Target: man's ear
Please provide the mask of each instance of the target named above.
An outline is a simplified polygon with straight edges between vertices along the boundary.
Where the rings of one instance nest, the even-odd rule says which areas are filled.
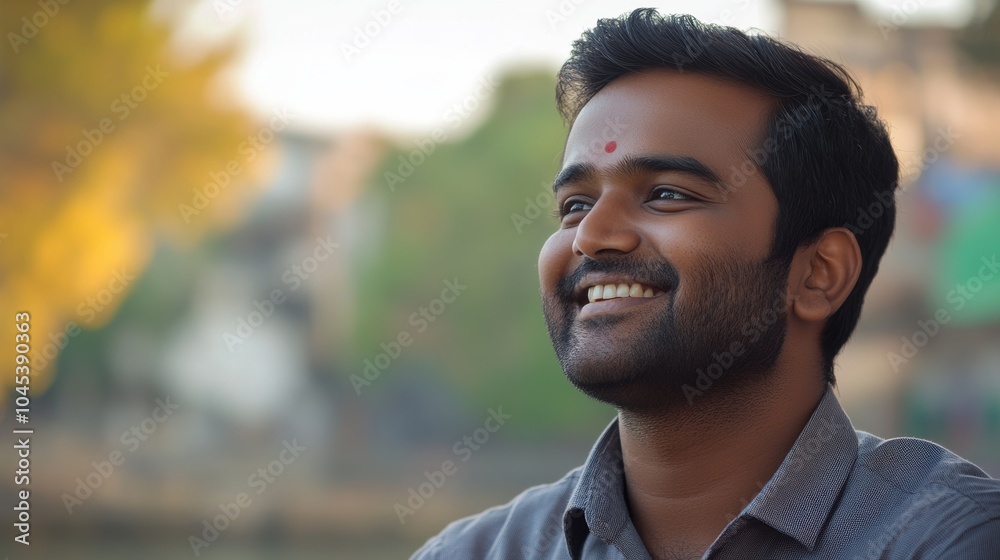
[[[824,321],[837,311],[853,290],[859,276],[862,262],[860,248],[854,235],[847,229],[838,227],[825,230],[814,243],[799,248],[793,259],[789,276],[789,294],[793,302],[790,310],[791,314],[804,321]]]

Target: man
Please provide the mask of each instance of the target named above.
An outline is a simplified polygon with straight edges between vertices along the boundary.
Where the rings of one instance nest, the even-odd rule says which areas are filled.
[[[854,430],[832,391],[834,358],[850,336],[894,226],[898,164],[883,123],[861,102],[859,88],[841,67],[771,39],[642,9],[617,19],[603,20],[581,37],[560,73],[556,92],[560,110],[570,124],[562,168],[553,183],[561,225],[541,249],[539,265],[543,309],[553,345],[567,378],[582,391],[617,408],[619,414],[596,443],[585,464],[555,483],[530,489],[507,504],[452,524],[414,555],[419,559],[544,559],[589,558],[666,559],[917,558],[1000,559],[1000,484],[973,465],[932,443],[908,438],[885,440]],[[881,217],[864,227],[852,223],[861,208]]]

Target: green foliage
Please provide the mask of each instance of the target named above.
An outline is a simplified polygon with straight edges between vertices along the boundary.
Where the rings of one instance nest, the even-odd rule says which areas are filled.
[[[230,190],[189,221],[179,212],[180,204],[192,204],[193,194],[238,155],[237,148],[253,127],[249,116],[231,103],[219,103],[226,90],[219,81],[220,72],[231,63],[240,46],[235,37],[195,60],[182,60],[169,45],[175,22],[191,2],[172,2],[161,18],[152,18],[148,2],[131,0],[54,2],[8,2],[0,5],[0,29],[5,34],[0,54],[0,195],[5,203],[0,205],[0,312],[9,318],[15,310],[30,310],[33,333],[56,333],[70,320],[81,321],[78,305],[105,289],[117,270],[137,276],[148,263],[157,242],[164,239],[177,245],[194,245],[208,233],[238,221],[244,205],[242,182],[257,174],[258,162],[242,161],[246,168]],[[108,322],[127,293],[126,288],[83,327],[96,330]],[[38,367],[33,385],[40,393],[52,380],[52,372]],[[12,358],[12,346],[0,348],[0,359]],[[13,337],[11,322],[4,324],[0,335]]]
[[[391,192],[385,174],[398,172],[400,156],[406,157],[414,148],[410,145],[388,155],[367,196],[380,211],[385,230],[374,251],[379,255],[361,273],[361,309],[365,309],[354,346],[360,352],[351,363],[358,364],[380,352],[379,344],[393,340],[404,329],[414,336],[414,341],[369,390],[391,390],[392,383],[402,375],[418,375],[415,364],[427,366],[453,387],[472,409],[501,406],[519,419],[512,425],[539,438],[556,431],[590,433],[605,424],[612,413],[576,392],[562,375],[545,329],[538,292],[537,257],[543,242],[555,229],[549,185],[559,165],[565,130],[553,102],[554,80],[552,71],[508,76],[498,88],[488,120],[468,138],[435,146],[434,152]],[[456,277],[469,288],[420,334],[408,321],[410,315],[440,295],[444,280]],[[541,212],[526,213],[527,199],[545,202]],[[516,224],[512,216],[516,214],[527,220]]]

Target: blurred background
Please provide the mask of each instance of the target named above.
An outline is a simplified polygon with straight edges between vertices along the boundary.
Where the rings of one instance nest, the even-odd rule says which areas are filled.
[[[13,434],[0,457],[5,534],[0,555],[16,558],[404,559],[449,521],[506,501],[530,485],[553,481],[581,462],[614,411],[580,395],[565,381],[551,350],[537,296],[537,250],[555,227],[548,185],[557,170],[565,130],[554,108],[554,75],[576,37],[597,21],[644,5],[774,34],[848,65],[889,124],[905,174],[897,230],[869,296],[860,326],[838,361],[838,392],[857,428],[883,435],[931,438],[1000,476],[1000,279],[983,268],[1000,250],[1000,14],[993,2],[970,0],[843,1],[755,0],[651,2],[568,0],[465,3],[451,0],[323,2],[306,0],[98,1],[38,0],[0,6],[0,339],[3,364],[14,363],[15,312],[30,312],[31,376],[27,422],[17,419],[14,375],[0,375],[4,431],[30,428],[31,546],[16,545],[11,520],[18,490]]]

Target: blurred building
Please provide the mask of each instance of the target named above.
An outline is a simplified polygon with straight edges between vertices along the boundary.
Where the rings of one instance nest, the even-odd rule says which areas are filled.
[[[957,45],[958,28],[917,21],[909,4],[885,14],[867,13],[854,2],[786,0],[783,37],[844,64],[860,82],[868,99],[886,120],[902,167],[896,233],[867,298],[861,325],[839,361],[840,388],[854,419],[861,427],[887,435],[921,436],[938,441],[997,475],[1000,469],[1000,359],[1000,278],[984,265],[1000,252],[1000,141],[1000,77],[995,69],[976,65]],[[935,315],[948,319],[938,325]]]
[[[445,404],[462,399],[417,374],[423,365],[404,364],[379,391],[357,399],[343,370],[357,367],[356,331],[367,310],[359,307],[358,269],[385,247],[387,204],[402,204],[399,192],[390,202],[363,193],[385,188],[374,175],[391,149],[379,134],[363,130],[326,136],[301,131],[280,133],[273,145],[273,172],[231,229],[201,241],[188,255],[162,246],[111,324],[74,339],[60,360],[57,380],[37,405],[47,443],[38,448],[38,478],[55,483],[37,490],[38,530],[57,546],[57,536],[117,545],[124,534],[145,544],[161,538],[170,557],[188,557],[187,535],[245,485],[247,473],[273,459],[283,439],[296,436],[311,451],[226,534],[221,544],[292,542],[329,539],[359,552],[344,557],[374,558],[369,548],[397,546],[380,557],[402,557],[447,520],[478,510],[576,463],[591,441],[562,450],[560,442],[491,444],[470,474],[433,501],[419,521],[401,526],[392,509],[425,468],[452,452],[432,447],[433,438],[455,441],[442,424],[465,433]],[[862,323],[838,363],[839,390],[856,426],[885,436],[906,434],[934,439],[1000,476],[1000,339],[1000,278],[980,279],[973,297],[948,298],[958,284],[972,289],[982,261],[1000,251],[1000,81],[991,72],[966,61],[955,44],[956,29],[870,15],[852,2],[785,1],[783,37],[847,65],[888,123],[903,169],[897,232],[868,296]],[[149,414],[151,403],[169,394],[183,407],[71,516],[63,498],[120,444],[121,432]],[[521,271],[524,236],[513,236],[504,206],[487,196],[509,199],[512,209],[522,202],[498,187],[495,193],[468,192],[455,207],[488,199],[510,238],[495,258]],[[484,131],[474,152],[452,152],[465,166],[440,172],[476,181],[478,157],[498,157],[495,147],[524,137],[524,128]],[[540,99],[551,110],[551,88],[516,87],[499,120],[520,125],[512,115]],[[260,307],[272,309],[242,344],[225,342]],[[414,223],[431,223],[455,208],[426,202]],[[467,211],[468,220],[445,234],[451,237],[489,220]],[[524,149],[544,160],[550,139],[543,136]],[[323,240],[337,245],[321,263],[310,264]],[[518,331],[489,344],[518,349]],[[506,305],[524,299],[519,292],[496,290]],[[924,329],[942,308],[950,316],[946,324]],[[286,296],[281,303],[265,303],[276,289]],[[422,457],[404,444],[429,447]],[[0,492],[11,503],[10,480]],[[905,343],[919,346],[906,358]],[[68,557],[64,551],[39,557]],[[420,400],[427,391],[439,400]],[[473,325],[468,315],[455,323]],[[434,162],[421,169],[429,177]]]

